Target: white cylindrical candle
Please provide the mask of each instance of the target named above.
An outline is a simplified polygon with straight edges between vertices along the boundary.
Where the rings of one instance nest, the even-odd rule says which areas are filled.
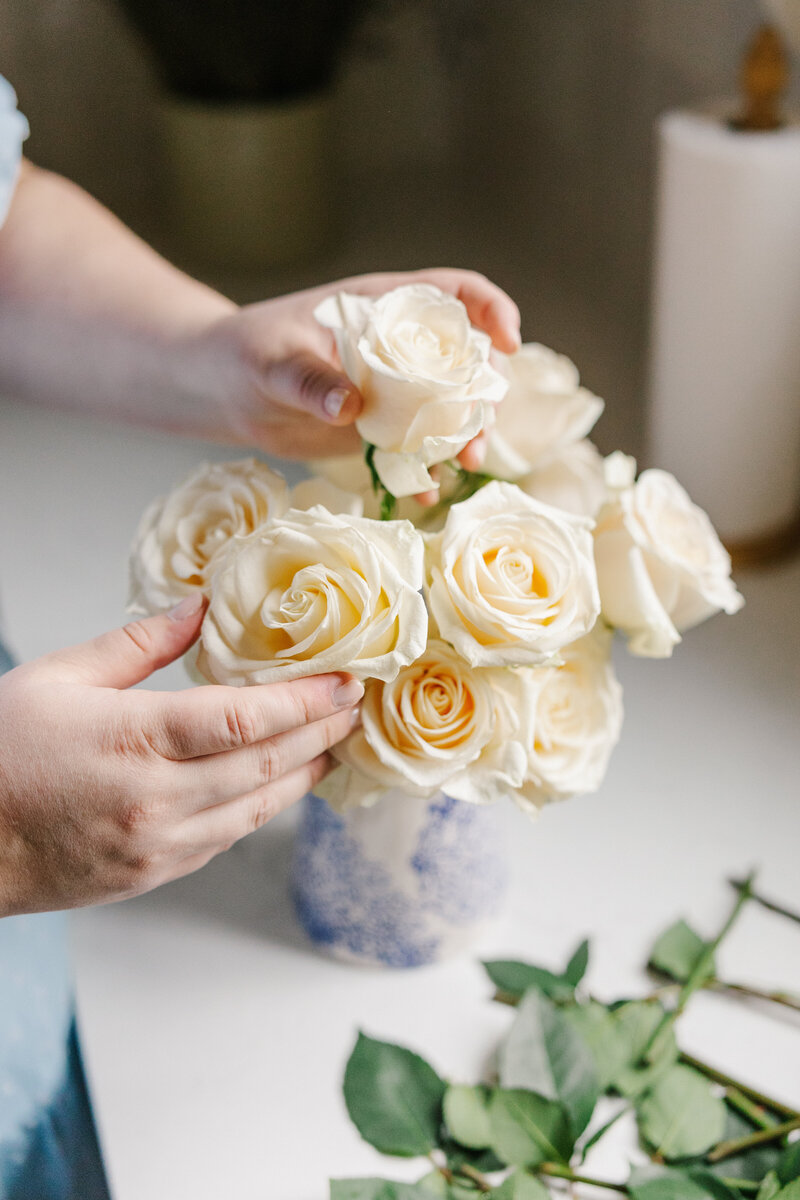
[[[800,505],[800,125],[793,123],[771,133],[736,132],[719,115],[672,111],[659,120],[659,174],[651,348],[650,460],[676,474],[696,502],[706,509],[726,542],[737,544],[770,537],[793,524]]]

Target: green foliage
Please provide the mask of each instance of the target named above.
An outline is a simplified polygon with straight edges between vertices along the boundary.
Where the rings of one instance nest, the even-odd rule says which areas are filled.
[[[564,971],[560,974],[529,963],[512,960],[497,960],[484,962],[483,965],[496,989],[506,998],[515,1001],[520,999],[527,990],[536,989],[555,1001],[568,1001],[573,999],[576,988],[583,978],[588,965],[589,955],[589,941],[583,941],[572,955]]]
[[[545,1161],[568,1162],[574,1148],[574,1140],[567,1112],[561,1104],[530,1091],[498,1089],[492,1094],[489,1107],[492,1130],[493,1147],[500,1158],[509,1165],[532,1168]]]
[[[583,1132],[591,1118],[600,1091],[591,1050],[562,1012],[541,992],[531,989],[523,997],[519,1005],[514,1023],[501,1051],[500,1060],[500,1081],[503,1088],[532,1090],[549,1099],[561,1102],[568,1116],[575,1140]]]
[[[448,1088],[444,1098],[444,1118],[448,1129],[456,1141],[463,1147],[479,1150],[488,1148],[492,1141],[492,1134],[488,1108],[489,1090],[483,1087],[454,1086]]]
[[[431,1066],[419,1056],[404,1047],[374,1040],[360,1033],[347,1065],[344,1082],[344,1096],[350,1117],[363,1138],[385,1154],[408,1157],[427,1154],[438,1145],[442,1116],[442,1105],[446,1086]]]
[[[632,1001],[615,1008],[612,1014],[616,1027],[616,1036],[624,1050],[623,1067],[612,1078],[612,1087],[622,1095],[633,1099],[655,1085],[660,1077],[677,1061],[679,1053],[672,1026],[666,1026],[648,1051],[654,1033],[664,1023],[665,1011],[660,1004],[646,1001]],[[646,1053],[648,1060],[642,1061]]]
[[[522,1171],[514,1171],[498,1187],[493,1189],[489,1195],[489,1200],[550,1200],[550,1193],[543,1183],[535,1177]]]
[[[374,459],[377,447],[373,444],[364,442],[364,460],[370,474],[372,488],[375,495],[379,497],[380,505],[379,517],[381,521],[392,519],[395,513],[397,504],[397,498],[387,490],[382,482],[375,466]]]
[[[700,1156],[721,1140],[725,1128],[726,1112],[724,1102],[713,1093],[710,1083],[696,1071],[684,1065],[674,1065],[659,1079],[653,1088],[637,1105],[637,1116],[640,1133],[644,1141],[661,1157],[669,1161]]]
[[[657,940],[651,951],[648,966],[682,983],[686,982],[707,948],[707,944],[684,920],[680,920],[665,931]],[[706,979],[714,975],[713,959],[702,977]]]
[[[709,1200],[709,1196],[716,1200],[737,1200],[737,1194],[720,1182],[717,1178],[702,1170],[666,1168],[653,1165],[636,1168],[631,1172],[627,1187],[632,1200]]]

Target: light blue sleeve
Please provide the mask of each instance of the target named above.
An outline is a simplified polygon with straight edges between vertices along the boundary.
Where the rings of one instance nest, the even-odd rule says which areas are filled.
[[[17,181],[22,154],[22,145],[29,133],[28,123],[24,116],[18,111],[16,94],[13,88],[4,77],[0,76],[0,226],[5,221]]]

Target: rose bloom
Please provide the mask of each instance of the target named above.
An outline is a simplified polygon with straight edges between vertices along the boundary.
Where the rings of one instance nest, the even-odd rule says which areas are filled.
[[[436,487],[427,467],[454,457],[491,420],[492,403],[503,399],[509,383],[489,362],[490,338],[470,325],[465,307],[459,300],[429,284],[402,285],[376,300],[343,292],[322,302],[314,312],[318,322],[333,331],[343,367],[364,397],[364,406],[355,426],[365,441],[377,447],[373,464],[387,490],[396,496],[414,495]]]
[[[545,803],[596,791],[602,784],[611,754],[619,738],[623,721],[622,691],[610,661],[611,632],[601,628],[565,650],[562,666],[522,671],[533,698],[535,735],[529,757],[525,781],[515,795],[517,804],[534,816]]]
[[[572,444],[586,437],[603,411],[604,402],[580,385],[578,370],[569,359],[542,345],[530,343],[522,346],[518,352],[504,359],[504,369],[509,379],[509,390],[496,412],[496,419],[490,434],[484,468],[487,473],[514,481],[547,464]]]
[[[431,639],[424,654],[389,682],[368,681],[362,706],[362,726],[332,750],[341,765],[316,788],[338,810],[375,803],[388,789],[400,789],[412,795],[430,796],[441,790],[454,798],[484,804],[512,795],[524,778],[528,746],[532,743],[531,706],[524,707],[528,696],[512,671],[470,668],[443,640]]]
[[[730,578],[731,562],[706,513],[695,504],[671,474],[660,470],[647,470],[635,481],[636,461],[616,452],[607,459],[607,482],[612,496],[600,512],[595,533],[595,555],[603,612],[608,623],[626,633],[631,653],[651,657],[669,657],[681,634],[717,612],[736,613],[745,602]]]
[[[545,465],[535,469],[515,482],[527,494],[545,503],[575,514],[595,518],[607,497],[603,458],[591,441],[583,439],[567,446]]]
[[[288,505],[288,490],[283,478],[264,464],[252,458],[232,462],[201,465],[168,495],[153,502],[144,513],[135,536],[130,558],[130,610],[137,613],[156,613],[167,609],[198,589],[208,594],[212,574],[221,553],[232,538],[248,535],[272,517],[285,511]]]
[[[345,669],[360,678],[375,677],[388,680],[423,651],[427,640],[427,613],[420,592],[423,573],[423,544],[420,536],[407,521],[378,522],[359,517],[331,514],[319,506],[306,512],[292,510],[248,536],[233,543],[214,576],[210,604],[203,623],[197,665],[203,677],[213,682],[236,685],[267,683]]]
[[[493,481],[467,500],[450,508],[442,533],[428,536],[428,601],[440,633],[472,666],[539,665],[547,663],[565,646],[587,633],[594,625],[600,609],[592,551],[591,522],[534,500],[512,484]]]

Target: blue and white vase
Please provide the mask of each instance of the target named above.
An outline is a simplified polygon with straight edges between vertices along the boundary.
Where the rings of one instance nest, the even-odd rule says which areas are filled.
[[[436,962],[456,954],[478,940],[502,909],[508,877],[505,843],[494,807],[468,804],[439,794],[432,799],[422,799],[391,790],[374,806],[337,814],[319,797],[307,795],[296,838],[291,879],[292,899],[303,927],[316,945],[339,959],[369,965],[412,967]]]

